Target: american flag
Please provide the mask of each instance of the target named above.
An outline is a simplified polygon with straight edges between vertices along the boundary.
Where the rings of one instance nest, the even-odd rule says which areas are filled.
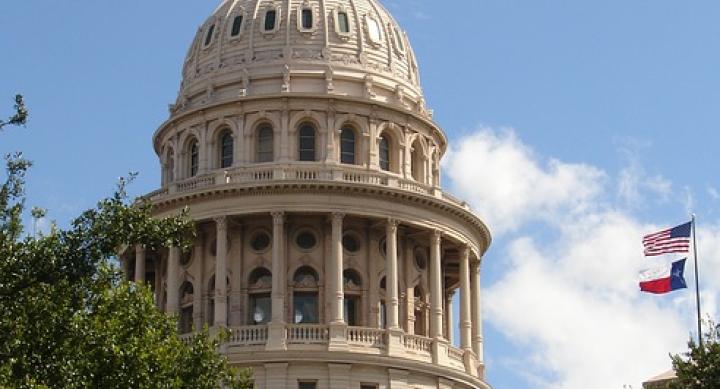
[[[651,234],[645,236],[643,239],[644,250],[645,256],[655,256],[670,253],[688,253],[690,244],[690,237],[692,221],[678,226]]]

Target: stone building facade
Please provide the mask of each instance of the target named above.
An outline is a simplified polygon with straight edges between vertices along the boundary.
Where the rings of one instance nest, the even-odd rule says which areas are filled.
[[[229,328],[233,333],[222,349],[233,365],[253,367],[256,388],[266,389],[371,389],[485,388],[479,264],[491,241],[489,230],[466,204],[440,189],[440,161],[447,148],[447,138],[426,107],[420,84],[416,59],[404,31],[377,0],[225,0],[200,27],[183,64],[183,79],[176,103],[169,107],[169,118],[152,136],[162,171],[161,188],[146,196],[154,203],[156,216],[174,215],[187,206],[199,232],[192,252],[181,252],[177,247],[150,253],[140,246],[123,257],[128,277],[153,284],[159,307],[178,316],[183,335],[204,325]],[[453,295],[459,293],[459,325],[453,322]]]

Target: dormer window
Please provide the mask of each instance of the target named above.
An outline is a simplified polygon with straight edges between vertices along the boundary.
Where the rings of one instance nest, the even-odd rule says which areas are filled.
[[[277,10],[273,9],[266,11],[264,21],[264,31],[269,32],[274,31],[276,28],[277,16]]]
[[[213,25],[212,25],[208,28],[205,39],[204,44],[205,47],[209,46],[212,42],[213,35],[215,27],[214,23]]]
[[[338,32],[344,34],[348,34],[350,31],[348,14],[344,11],[341,11],[337,13],[337,22]]]
[[[235,37],[239,35],[241,32],[243,20],[243,15],[241,14],[234,17],[231,29],[231,37]]]
[[[313,28],[313,14],[312,9],[307,8],[303,8],[301,11],[301,25],[303,30],[309,30]]]
[[[366,16],[366,20],[368,36],[371,42],[375,44],[380,44],[382,41],[382,35],[380,25],[377,20],[369,16]]]

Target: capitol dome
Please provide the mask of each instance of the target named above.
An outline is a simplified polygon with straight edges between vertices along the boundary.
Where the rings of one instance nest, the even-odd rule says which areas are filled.
[[[199,28],[182,67],[183,79],[176,103],[170,106],[169,117],[152,135],[161,170],[160,187],[144,197],[152,203],[155,217],[175,215],[187,207],[198,232],[191,251],[182,252],[177,246],[150,252],[140,245],[120,255],[128,278],[151,284],[159,308],[178,317],[179,331],[186,340],[202,326],[230,329],[231,335],[220,349],[232,365],[252,368],[257,389],[452,389],[490,388],[485,380],[480,277],[482,258],[491,243],[490,230],[466,203],[441,189],[441,160],[447,149],[447,138],[424,105],[415,56],[404,32],[377,0],[225,0]],[[459,317],[453,316],[454,305],[459,304]]]
[[[186,57],[183,69],[183,80],[175,109],[180,110],[218,100],[254,95],[288,93],[327,94],[364,99],[394,105],[423,116],[428,115],[420,86],[416,59],[405,32],[380,3],[374,0],[319,0],[293,1],[289,8],[287,2],[264,0],[225,0],[199,28]]]

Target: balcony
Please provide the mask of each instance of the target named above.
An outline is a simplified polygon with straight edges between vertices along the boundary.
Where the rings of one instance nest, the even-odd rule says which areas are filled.
[[[366,354],[384,357],[400,358],[411,361],[425,363],[452,369],[482,379],[482,366],[473,352],[459,349],[442,340],[436,340],[422,336],[407,334],[400,330],[395,331],[383,329],[365,327],[341,326],[340,336],[334,336],[332,326],[316,324],[309,325],[297,324],[289,324],[282,327],[278,337],[274,335],[270,325],[244,326],[230,328],[230,335],[221,349],[229,353],[256,353],[264,351],[279,351],[274,345],[281,344],[281,350],[308,352],[337,352]],[[180,337],[186,344],[192,338],[192,334],[185,334]]]
[[[438,187],[430,186],[414,180],[403,178],[397,174],[378,171],[373,171],[350,165],[323,165],[303,163],[293,163],[291,164],[266,164],[238,167],[225,170],[215,170],[205,174],[171,183],[164,187],[148,194],[144,197],[154,202],[160,201],[175,195],[188,194],[197,191],[229,188],[237,186],[255,186],[279,183],[326,183],[357,184],[374,187],[395,189],[432,197],[439,199],[466,210],[470,209],[466,203],[444,192]]]

